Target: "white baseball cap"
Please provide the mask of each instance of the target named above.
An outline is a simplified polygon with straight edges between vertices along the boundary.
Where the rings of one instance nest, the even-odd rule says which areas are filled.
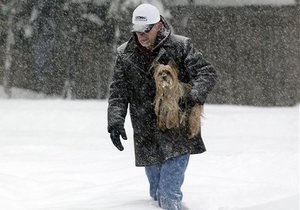
[[[160,21],[160,14],[158,9],[154,6],[150,4],[140,4],[133,12],[132,16],[133,30],[131,31],[136,32],[148,32],[146,31],[152,28],[151,26],[156,23]]]

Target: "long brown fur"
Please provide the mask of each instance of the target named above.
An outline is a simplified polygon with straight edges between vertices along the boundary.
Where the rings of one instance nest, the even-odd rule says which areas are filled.
[[[189,132],[188,138],[194,138],[200,131],[201,122],[201,118],[203,113],[203,105],[196,105],[188,110],[181,110],[178,103],[179,103],[180,98],[185,97],[189,93],[191,88],[188,84],[180,82],[178,78],[178,71],[176,65],[174,61],[170,61],[167,65],[159,64],[157,61],[154,66],[154,77],[156,85],[156,94],[154,102],[155,106],[155,113],[157,117],[157,122],[159,129],[164,130],[174,128],[178,128],[181,126],[188,126]]]

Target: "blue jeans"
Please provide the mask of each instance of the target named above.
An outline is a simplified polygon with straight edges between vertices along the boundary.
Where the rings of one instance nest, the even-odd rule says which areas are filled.
[[[177,157],[166,160],[163,164],[148,166],[145,167],[146,174],[148,178],[150,186],[150,195],[154,200],[158,200],[159,206],[164,209],[171,210],[182,210],[182,206],[181,202],[183,196],[180,188],[183,184],[185,171],[188,164],[190,154],[186,154]]]

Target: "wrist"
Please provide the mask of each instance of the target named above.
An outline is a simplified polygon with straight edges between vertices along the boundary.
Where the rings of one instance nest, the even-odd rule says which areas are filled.
[[[191,90],[190,95],[189,93],[188,100],[189,100],[191,105],[193,106],[197,104],[202,105],[203,105],[205,101],[205,97],[198,92],[200,91],[195,90]]]

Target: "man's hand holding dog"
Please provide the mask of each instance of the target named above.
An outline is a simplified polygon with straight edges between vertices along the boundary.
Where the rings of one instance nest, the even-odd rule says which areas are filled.
[[[195,102],[190,94],[188,94],[184,97],[182,97],[180,98],[178,103],[181,110],[184,111],[196,105],[196,102]]]
[[[118,150],[123,151],[124,149],[124,148],[121,143],[120,136],[125,140],[127,140],[127,136],[124,128],[125,127],[117,126],[111,130],[110,137],[114,145],[116,146]]]

